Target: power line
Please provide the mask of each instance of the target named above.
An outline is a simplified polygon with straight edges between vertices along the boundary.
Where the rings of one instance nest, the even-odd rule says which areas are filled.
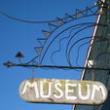
[[[48,20],[42,21],[32,20],[28,20],[15,17],[8,14],[2,11],[0,11],[0,15],[12,20],[25,23],[35,24],[39,24],[52,22],[56,22],[58,20]]]
[[[12,16],[5,12],[0,10],[0,16],[3,16],[11,20],[12,20],[24,23],[35,24],[40,24],[51,23],[49,22],[53,23],[61,21],[64,21],[71,18],[71,19],[75,19],[74,20],[79,18],[81,18],[77,16],[82,15],[82,16],[80,17],[85,16],[85,12],[88,12],[86,13],[91,12],[93,16],[95,14],[97,13],[93,13],[92,10],[93,9],[97,7],[97,5],[94,5],[90,7],[86,7],[86,9],[82,10],[82,11],[78,9],[77,11],[76,9],[76,13],[72,15],[66,14],[66,16],[62,18],[53,20],[41,20],[43,21],[35,20],[29,20],[21,18],[20,18],[13,16]]]

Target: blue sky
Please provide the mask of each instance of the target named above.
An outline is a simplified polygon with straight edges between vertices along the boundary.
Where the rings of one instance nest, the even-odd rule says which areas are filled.
[[[24,80],[32,77],[32,74],[34,74],[34,77],[48,78],[75,79],[79,79],[80,77],[80,72],[72,70],[66,70],[38,69],[34,69],[33,73],[31,69],[23,68],[14,68],[8,69],[6,68],[2,65],[4,61],[10,60],[14,62],[18,62],[16,58],[15,57],[16,52],[21,51],[22,51],[25,57],[24,57],[23,61],[25,62],[36,56],[36,53],[34,49],[35,46],[39,45],[36,39],[38,38],[42,38],[44,37],[42,33],[41,32],[42,29],[48,29],[47,25],[45,24],[32,24],[24,23],[12,20],[0,15],[0,109],[3,110],[8,110],[6,109],[15,110],[67,110],[71,110],[72,105],[56,104],[41,104],[43,103],[37,104],[39,103],[33,104],[24,102],[19,96],[19,87],[20,83]],[[95,0],[42,0],[0,0],[0,11],[6,12],[9,15],[24,19],[31,20],[36,20],[40,21],[47,20],[53,20],[57,18],[58,17],[62,17],[67,13],[73,14],[76,8],[82,9],[86,7],[85,6],[91,5],[93,4]],[[60,39],[56,39],[54,43],[51,45],[46,54],[42,62],[42,64],[58,65],[67,65],[67,63],[65,59],[65,55],[63,49],[66,45],[66,41],[60,42],[62,46],[61,48],[61,52],[56,54],[50,58],[52,54],[52,53],[56,51],[55,48],[58,48],[58,43]],[[72,23],[72,22],[65,25],[63,26],[54,32],[50,37],[52,38],[65,28],[65,26],[72,25]],[[86,52],[85,49],[87,49],[87,46],[84,46],[81,54],[82,56],[79,60],[79,64],[83,64],[84,60],[84,56]],[[70,59],[73,59],[71,63],[74,65],[74,59],[72,54],[76,55],[74,50],[73,49],[71,54],[70,52]],[[83,37],[83,35],[87,35],[86,37],[88,37],[88,32],[90,34],[91,30],[90,28],[90,31],[86,31],[82,34],[76,35]],[[79,20],[80,21],[75,21],[73,24],[87,21],[86,17],[85,19]],[[68,34],[66,32],[60,35],[61,39],[62,38]],[[94,19],[92,18],[87,20],[92,21]],[[51,42],[51,38],[50,40],[46,45],[50,42]],[[76,46],[75,49],[77,48]],[[84,50],[84,55],[83,53]]]

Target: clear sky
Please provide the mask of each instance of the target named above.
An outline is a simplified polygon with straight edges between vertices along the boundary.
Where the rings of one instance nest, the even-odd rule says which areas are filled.
[[[14,62],[18,62],[16,58],[15,57],[16,52],[21,51],[22,51],[25,57],[24,57],[23,61],[25,62],[36,56],[37,54],[34,49],[34,47],[38,46],[39,44],[36,39],[38,38],[42,38],[44,37],[40,30],[43,30],[48,29],[47,24],[30,24],[12,20],[0,14],[0,110],[45,110],[71,110],[72,106],[73,105],[55,104],[44,104],[40,103],[40,104],[36,103],[36,104],[27,103],[20,98],[19,95],[19,86],[22,81],[26,79],[32,78],[32,74],[34,74],[34,77],[47,78],[73,79],[79,79],[80,75],[78,71],[70,70],[66,71],[68,70],[42,69],[34,69],[34,72],[32,72],[32,69],[22,68],[14,68],[8,69],[2,65],[5,61],[10,60]],[[40,21],[49,20],[53,20],[57,18],[58,17],[64,17],[65,13],[73,14],[77,8],[82,9],[86,8],[84,7],[93,4],[95,0],[0,0],[0,11],[2,11],[6,13],[11,16],[13,16],[24,19],[31,20],[36,20]],[[60,42],[60,39],[56,39],[49,48],[43,59],[42,64],[59,65],[68,65],[66,61],[65,55],[63,49],[64,48],[65,49],[66,44],[66,40]],[[85,49],[87,49],[87,46],[84,46],[81,54],[82,56],[77,63],[83,64],[84,62],[84,56],[86,52]],[[65,26],[72,25],[72,23],[65,25],[64,25],[53,33],[50,37],[52,38],[65,28]],[[74,54],[75,55],[76,48],[75,51],[73,49],[69,56],[71,60],[72,59],[70,63],[75,66],[74,59],[72,54]],[[85,33],[87,38],[88,37],[91,31],[91,28],[89,33],[88,31],[87,31],[82,34],[76,35],[82,37]],[[69,35],[69,34],[65,32],[60,35],[61,40],[64,36]],[[75,21],[75,23],[82,22],[86,22],[86,17],[85,19],[77,21]],[[57,50],[59,47],[59,45],[62,45],[60,49],[61,50],[58,54]],[[48,46],[51,41],[51,39],[46,43],[45,47]],[[93,18],[88,20],[92,23]],[[72,31],[72,35],[74,32],[76,31]],[[44,48],[44,52],[45,54],[45,50]],[[76,56],[74,57],[77,58]]]

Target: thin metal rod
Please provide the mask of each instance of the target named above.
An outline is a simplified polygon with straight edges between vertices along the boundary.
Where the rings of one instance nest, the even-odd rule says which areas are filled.
[[[105,68],[93,67],[89,68],[91,67],[87,67],[73,66],[61,66],[47,65],[42,65],[28,64],[17,64],[13,63],[9,62],[11,63],[4,63],[4,66],[9,67],[29,67],[42,68],[46,68],[59,69],[75,69],[84,70],[82,69],[91,70],[103,70],[110,71],[110,68]]]

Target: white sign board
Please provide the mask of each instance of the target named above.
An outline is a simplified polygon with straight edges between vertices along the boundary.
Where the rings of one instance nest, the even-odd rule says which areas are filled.
[[[71,80],[67,80],[49,79],[39,79],[35,78],[35,79],[26,80],[22,82],[19,89],[20,95],[22,99],[28,102],[41,102],[58,103],[76,104],[100,104],[104,102],[106,100],[107,96],[107,91],[104,85],[100,82],[93,81],[89,81]]]

